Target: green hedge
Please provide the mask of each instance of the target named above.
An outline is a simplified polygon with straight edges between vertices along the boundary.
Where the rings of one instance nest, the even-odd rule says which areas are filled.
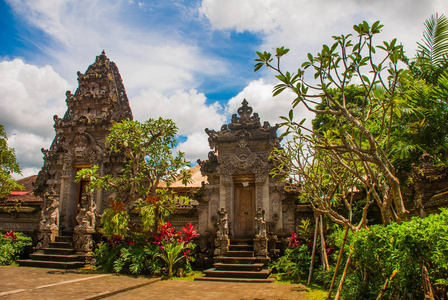
[[[377,297],[384,283],[392,274],[395,270],[399,271],[389,283],[384,296],[389,299],[424,299],[423,290],[422,269],[424,264],[427,268],[432,287],[437,298],[442,299],[447,298],[448,286],[448,209],[443,209],[439,215],[431,215],[423,219],[415,218],[408,222],[386,226],[376,225],[352,235],[350,243],[353,249],[351,269],[344,287],[345,299],[368,299]]]
[[[32,246],[32,239],[19,232],[11,231],[3,235],[0,235],[0,265],[7,265],[14,264],[16,260],[20,257],[20,255],[24,254],[26,248]]]

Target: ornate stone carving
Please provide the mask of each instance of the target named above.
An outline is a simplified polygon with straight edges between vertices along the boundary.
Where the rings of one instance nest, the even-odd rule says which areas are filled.
[[[256,223],[255,224],[255,237],[258,238],[266,238],[267,236],[266,224],[265,217],[265,211],[260,208],[257,211],[257,213],[255,219]]]
[[[226,210],[223,208],[222,208],[218,210],[218,229],[217,234],[218,238],[219,238],[223,237],[228,238],[229,230],[228,220],[228,216]]]
[[[59,224],[59,202],[57,194],[52,187],[50,193],[46,192],[43,199],[44,207],[41,213],[41,218],[39,226],[40,229],[51,229],[58,228]]]
[[[94,202],[90,200],[88,196],[84,194],[81,199],[81,201],[79,205],[78,206],[78,215],[76,216],[76,220],[78,224],[75,228],[75,230],[84,230],[90,232],[94,232],[96,223],[96,213],[95,215],[96,206]]]
[[[86,252],[91,252],[93,247],[93,239],[91,233],[88,233],[83,231],[75,230],[74,236],[73,239],[75,251],[79,252],[83,252],[88,253]]]

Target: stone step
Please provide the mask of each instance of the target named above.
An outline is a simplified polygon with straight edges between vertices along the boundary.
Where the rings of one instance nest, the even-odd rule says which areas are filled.
[[[259,279],[253,278],[230,278],[210,277],[197,277],[193,279],[195,280],[202,281],[213,281],[232,282],[236,282],[255,283],[271,283],[276,282],[274,278]]]
[[[56,236],[55,238],[55,242],[65,242],[72,243],[73,241],[73,237],[71,236]]]
[[[220,262],[228,264],[251,264],[255,262],[255,257],[235,257],[223,256],[219,256],[214,258],[215,262]]]
[[[74,249],[72,248],[68,249],[70,248],[63,249],[65,248],[43,248],[44,254],[59,255],[71,255],[74,253]]]
[[[226,256],[235,257],[254,257],[254,252],[252,251],[228,251],[226,255]]]
[[[259,271],[263,268],[264,264],[263,263],[243,264],[233,264],[219,263],[215,263],[213,266],[218,270],[226,270],[245,271]]]
[[[231,244],[229,247],[229,250],[232,251],[253,251],[253,245],[248,245],[244,244],[238,245],[240,244],[234,244],[236,245]]]
[[[63,269],[74,269],[81,268],[85,266],[85,262],[64,262],[44,261],[34,260],[28,259],[30,260],[18,260],[18,262],[20,266],[31,267],[46,268]]]
[[[66,249],[73,249],[73,245],[72,242],[50,242],[49,244],[49,248],[56,248],[61,249],[59,248]]]
[[[230,240],[230,245],[253,245],[253,239],[232,239],[234,240]]]
[[[77,255],[65,255],[45,254],[34,253],[30,255],[30,256],[32,260],[43,261],[65,262],[84,262],[84,257]]]
[[[224,270],[218,270],[215,268],[210,268],[212,269],[205,270],[204,273],[207,277],[233,278],[240,278],[261,279],[265,279],[269,277],[270,273],[271,272],[267,269],[263,269],[259,271],[246,271]]]

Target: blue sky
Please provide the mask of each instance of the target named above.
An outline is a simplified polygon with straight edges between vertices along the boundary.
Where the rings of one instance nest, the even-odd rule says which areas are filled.
[[[286,93],[274,99],[270,95],[276,80],[269,71],[253,72],[255,51],[270,51],[277,46],[286,46],[292,50],[285,60],[287,68],[294,70],[305,60],[307,52],[316,53],[324,43],[331,43],[331,36],[350,33],[352,26],[365,20],[371,23],[379,19],[385,26],[380,38],[388,41],[395,37],[404,44],[408,56],[412,57],[422,33],[424,20],[434,13],[447,13],[448,1],[440,0],[342,0],[338,1],[322,0],[141,0],[0,0],[0,123],[4,124],[9,138],[9,145],[15,148],[18,160],[25,176],[36,174],[42,165],[41,148],[48,148],[54,136],[53,114],[63,115],[65,111],[65,90],[76,91],[76,71],[84,72],[103,49],[120,70],[135,118],[140,121],[159,116],[171,118],[178,124],[180,137],[179,149],[186,152],[189,160],[205,159],[209,150],[205,128],[219,129],[237,109],[245,97],[262,119],[274,123],[290,109],[292,96]],[[298,106],[295,115],[299,118],[312,116]]]

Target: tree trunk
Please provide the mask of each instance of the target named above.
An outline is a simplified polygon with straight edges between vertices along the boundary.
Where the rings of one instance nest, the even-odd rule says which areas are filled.
[[[312,277],[313,267],[313,265],[315,254],[317,240],[317,236],[319,223],[319,217],[316,217],[315,220],[315,228],[314,237],[312,254],[310,266],[309,275],[307,285],[310,285]]]
[[[332,289],[334,285],[336,279],[337,273],[339,267],[343,252],[349,229],[349,227],[347,226],[345,231],[344,236],[340,250],[340,251],[334,273],[331,284],[329,289],[329,293],[327,298],[330,299],[331,297]]]
[[[337,292],[335,299],[336,300],[338,300],[339,299],[343,284],[344,283],[348,268],[353,251],[354,250],[351,250],[348,257],[344,270],[339,286]]]
[[[326,247],[324,235],[323,228],[323,219],[321,214],[320,217],[320,227],[321,243],[322,257],[322,261],[324,272],[326,268],[328,271],[329,269],[328,257],[326,251]]]

